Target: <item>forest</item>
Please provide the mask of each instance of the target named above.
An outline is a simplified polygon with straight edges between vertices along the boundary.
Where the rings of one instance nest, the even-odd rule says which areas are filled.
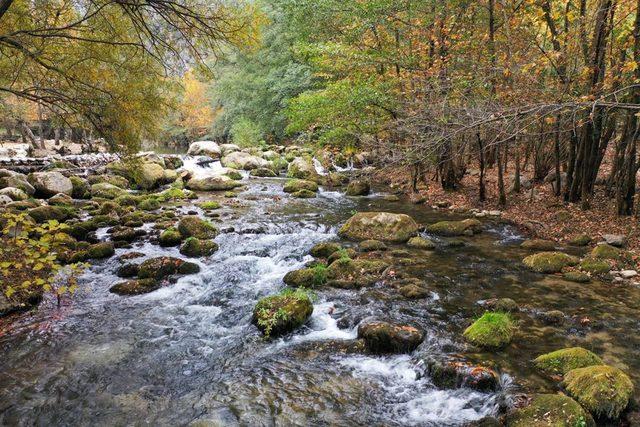
[[[640,312],[640,192],[638,188],[640,125],[640,0],[0,0],[0,349],[0,425],[159,425],[640,426],[640,367],[635,330]]]

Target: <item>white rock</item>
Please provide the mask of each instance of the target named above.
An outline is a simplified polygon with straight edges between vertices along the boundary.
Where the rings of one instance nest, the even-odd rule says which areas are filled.
[[[197,141],[192,143],[189,148],[187,154],[192,156],[201,155],[205,155],[210,157],[214,159],[218,159],[222,156],[222,151],[219,145],[214,141],[210,141],[207,140],[203,141]]]
[[[637,276],[638,274],[638,272],[634,270],[624,270],[620,272],[620,275],[625,279],[629,279]]]

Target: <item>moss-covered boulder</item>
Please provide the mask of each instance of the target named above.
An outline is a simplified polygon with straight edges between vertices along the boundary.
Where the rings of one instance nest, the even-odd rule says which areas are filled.
[[[605,365],[597,365],[572,370],[566,373],[562,385],[573,398],[596,417],[605,417],[616,419],[627,406],[634,389],[634,385],[628,376],[618,368]]]
[[[579,403],[569,397],[562,394],[539,394],[534,396],[530,404],[525,407],[516,410],[508,415],[506,419],[506,426],[511,427],[595,427],[595,422],[589,413],[582,408]]]
[[[116,275],[121,278],[129,278],[137,276],[139,271],[139,265],[137,264],[130,263],[126,263],[122,265],[121,265],[116,272]]]
[[[569,245],[573,246],[582,247],[587,246],[593,241],[592,237],[586,234],[581,234],[576,236],[569,240]]]
[[[296,198],[305,199],[315,198],[316,197],[316,193],[312,191],[304,189],[291,193],[291,196]]]
[[[399,293],[406,298],[414,300],[427,298],[430,294],[429,290],[425,288],[414,283],[412,283],[407,285],[403,286],[398,289]]]
[[[95,259],[102,259],[111,257],[115,254],[115,250],[113,242],[101,242],[91,245],[87,250],[88,258]]]
[[[276,177],[277,175],[272,169],[265,167],[260,167],[262,168],[253,169],[250,173],[251,176],[260,177]]]
[[[137,167],[136,171],[133,175],[134,181],[138,188],[145,190],[149,190],[157,188],[164,182],[165,176],[164,168],[157,163],[151,162],[144,162]]]
[[[221,208],[222,207],[220,203],[216,201],[204,201],[206,202],[199,203],[198,206],[202,209],[206,211],[216,210]]]
[[[365,240],[360,242],[357,249],[362,252],[384,251],[388,249],[386,244],[378,240]]]
[[[341,228],[339,232],[340,236],[356,240],[376,240],[396,242],[405,242],[417,234],[418,229],[418,225],[409,215],[384,212],[360,212],[351,217]]]
[[[138,295],[147,293],[151,292],[160,288],[161,284],[156,280],[152,278],[148,278],[144,279],[136,279],[118,283],[113,286],[108,290],[111,292],[120,295]]]
[[[578,368],[582,368],[590,366],[603,364],[602,360],[595,354],[590,351],[580,347],[574,347],[572,348],[566,348],[554,351],[537,357],[534,361],[535,366],[540,370],[548,374],[557,375],[564,375],[571,370]]]
[[[224,191],[233,189],[242,185],[241,183],[225,175],[216,175],[200,178],[192,178],[186,183],[186,187],[195,191]]]
[[[138,206],[139,209],[146,211],[151,211],[156,210],[160,208],[160,203],[157,198],[152,197],[148,197],[139,201]]]
[[[72,216],[72,210],[61,206],[50,206],[47,205],[34,208],[28,210],[28,215],[32,218],[38,223],[43,223],[52,220],[56,220],[60,222],[64,221]]]
[[[381,279],[381,275],[388,266],[386,262],[375,260],[340,258],[330,264],[327,270],[327,284],[331,286],[345,288],[357,288],[370,285],[375,283]]]
[[[369,194],[371,190],[370,189],[370,185],[368,181],[364,180],[352,180],[347,186],[345,194],[349,196],[364,196]]]
[[[313,181],[318,183],[320,176],[317,172],[310,158],[297,157],[288,165],[287,176],[291,178],[295,178]]]
[[[59,172],[55,171],[51,171],[47,172],[35,172],[28,175],[28,181],[34,188],[36,190],[35,195],[41,197],[48,198],[59,193],[62,193],[71,196],[73,189],[73,185],[69,178],[68,178]]]
[[[435,249],[436,246],[434,242],[428,239],[424,238],[420,236],[415,236],[417,237],[412,237],[406,244],[410,247],[427,250],[431,250]]]
[[[10,187],[19,189],[31,196],[35,194],[35,189],[28,181],[26,176],[18,173],[14,173],[7,176],[0,176],[0,188],[5,188]]]
[[[162,280],[172,275],[179,274],[185,275],[198,273],[200,271],[200,267],[196,263],[187,262],[178,258],[170,257],[159,257],[145,260],[140,266],[138,278],[142,279],[149,278],[153,278],[157,280]]]
[[[182,235],[175,227],[170,227],[162,232],[159,237],[158,241],[159,241],[160,246],[165,247],[172,247],[180,245],[183,239]]]
[[[200,257],[209,256],[216,252],[219,248],[218,244],[211,240],[204,239],[199,239],[195,237],[188,237],[180,247],[180,254],[190,257]]]
[[[283,280],[286,285],[292,288],[312,288],[323,285],[327,280],[327,267],[323,264],[318,264],[312,267],[289,271],[284,277]]]
[[[376,354],[393,353],[408,353],[416,349],[424,339],[424,333],[411,325],[396,324],[380,321],[370,321],[361,324],[358,328],[358,338],[364,340],[366,346],[369,351]]]
[[[218,229],[209,222],[194,215],[192,216],[184,216],[179,222],[177,228],[183,238],[194,237],[205,240],[214,238],[219,234]]]
[[[563,268],[576,265],[579,262],[577,258],[561,252],[543,252],[531,255],[523,259],[523,263],[532,270],[539,273],[548,273],[548,274],[561,272]]]
[[[109,199],[114,199],[125,194],[126,194],[126,190],[111,184],[107,183],[100,183],[91,185],[91,196],[100,198]]]
[[[602,275],[607,273],[611,270],[612,266],[610,261],[605,259],[596,259],[589,256],[580,261],[579,268],[584,271],[590,273],[594,275]]]
[[[342,249],[341,245],[335,242],[322,242],[313,246],[310,251],[310,255],[317,258],[327,258],[334,253]]]
[[[298,179],[290,179],[284,184],[283,191],[287,193],[294,193],[302,190],[306,190],[314,192],[318,192],[318,184],[315,182],[306,180]]]
[[[494,298],[486,301],[485,302],[484,306],[492,311],[510,313],[519,312],[519,307],[515,300],[508,298]]]
[[[428,373],[435,385],[440,388],[447,389],[451,389],[465,387],[484,392],[495,391],[499,389],[500,383],[498,374],[492,369],[482,366],[471,365],[467,363],[459,361],[436,361],[432,360],[427,362],[427,367]]]
[[[134,240],[139,236],[139,232],[134,229],[135,228],[121,226],[123,227],[118,227],[111,232],[111,240],[114,241],[132,242]]]
[[[476,346],[488,349],[498,349],[505,346],[511,342],[516,328],[514,321],[508,313],[498,312],[486,312],[463,332],[465,339]]]
[[[355,250],[351,248],[343,248],[339,250],[332,253],[327,259],[327,265],[331,265],[335,261],[342,259],[352,259],[356,258],[357,254]]]
[[[130,187],[130,183],[128,179],[122,176],[110,174],[102,174],[98,175],[92,175],[87,178],[88,183],[91,185],[99,183],[108,183],[123,189],[126,189]]]
[[[76,199],[87,199],[91,197],[91,187],[87,180],[83,178],[76,176],[72,176],[69,178],[72,184],[72,192],[71,196]]]
[[[589,256],[593,259],[602,260],[616,260],[614,261],[622,260],[628,257],[627,252],[615,247],[608,244],[597,245],[591,252]]]
[[[525,240],[520,246],[525,249],[540,251],[554,251],[556,246],[555,242],[550,240],[536,239],[532,239],[528,240]]]
[[[590,282],[591,279],[589,275],[579,271],[570,271],[565,273],[564,272],[563,277],[565,280],[577,283],[586,283]]]
[[[266,337],[276,337],[291,332],[304,324],[310,317],[313,312],[313,305],[307,292],[300,290],[293,291],[286,290],[280,294],[263,298],[259,300],[254,309],[252,321]]]
[[[471,219],[467,219],[460,221],[441,221],[427,226],[427,230],[428,232],[436,235],[452,237],[456,236],[471,235],[481,232],[482,223],[478,220],[473,218]]]

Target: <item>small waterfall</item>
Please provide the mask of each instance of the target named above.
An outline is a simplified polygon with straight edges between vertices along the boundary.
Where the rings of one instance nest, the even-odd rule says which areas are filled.
[[[320,175],[327,175],[327,171],[326,170],[318,159],[314,157],[312,160],[317,173]]]

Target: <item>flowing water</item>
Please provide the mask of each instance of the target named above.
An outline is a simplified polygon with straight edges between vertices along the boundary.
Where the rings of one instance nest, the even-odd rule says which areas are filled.
[[[465,247],[450,247],[445,239],[436,239],[439,248],[432,253],[397,245],[412,262],[398,269],[398,274],[423,280],[431,291],[428,299],[407,301],[393,287],[383,283],[358,290],[318,289],[312,317],[306,326],[281,339],[265,341],[250,321],[256,300],[283,289],[282,277],[311,259],[306,252],[317,242],[337,239],[337,228],[356,211],[377,210],[408,213],[423,225],[453,216],[402,201],[387,201],[381,192],[369,197],[350,198],[334,191],[321,191],[316,199],[295,200],[282,192],[283,179],[247,179],[247,189],[231,201],[209,192],[201,197],[221,200],[225,206],[216,220],[226,232],[215,238],[221,249],[211,257],[200,259],[201,273],[180,278],[177,283],[143,296],[123,297],[109,293],[119,262],[114,258],[92,266],[82,278],[81,292],[59,309],[47,301],[36,312],[20,315],[0,338],[0,425],[186,425],[196,421],[220,425],[266,426],[311,425],[461,425],[497,413],[519,392],[553,390],[555,386],[536,375],[529,362],[535,355],[567,345],[584,345],[630,373],[637,383],[640,365],[634,352],[640,345],[637,331],[640,292],[634,288],[595,283],[580,285],[529,273],[518,263],[527,253],[516,246],[522,239],[512,227],[488,221],[482,234],[464,239]],[[478,302],[491,297],[511,297],[521,305],[519,333],[510,348],[498,353],[478,353],[464,344],[460,334],[472,319],[483,312]],[[411,355],[372,356],[350,351],[360,321],[372,318],[413,324],[425,331],[426,339]],[[424,373],[426,358],[453,358],[492,365],[502,376],[498,392],[480,392],[465,388],[439,390]],[[146,258],[162,255],[180,256],[177,249],[164,249],[146,242],[116,252],[141,251]],[[544,326],[537,318],[539,311],[563,309],[567,322],[557,327]],[[183,212],[200,209],[187,205],[177,208]]]

